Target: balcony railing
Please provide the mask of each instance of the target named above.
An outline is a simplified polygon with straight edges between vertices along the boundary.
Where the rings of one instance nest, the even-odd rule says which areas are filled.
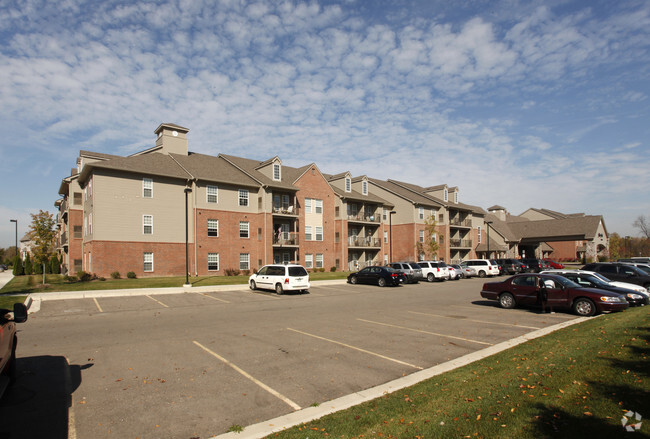
[[[360,214],[351,215],[347,215],[348,222],[349,221],[355,221],[366,222],[379,223],[380,221],[380,215],[370,214],[367,215],[362,213],[358,213]]]
[[[274,206],[272,210],[273,214],[282,215],[293,215],[297,216],[299,214],[299,210],[297,205],[290,205],[286,206]]]
[[[468,239],[450,239],[450,247],[454,248],[471,248],[472,246],[472,240]]]
[[[471,221],[472,220],[467,219],[461,220],[457,218],[452,218],[449,223],[453,226],[457,226],[470,227],[472,226]]]
[[[274,235],[273,240],[273,245],[280,246],[299,246],[299,234],[295,233],[290,233],[284,232],[279,235]]]
[[[370,237],[354,236],[348,238],[348,246],[353,247],[381,247],[381,243],[380,239]]]

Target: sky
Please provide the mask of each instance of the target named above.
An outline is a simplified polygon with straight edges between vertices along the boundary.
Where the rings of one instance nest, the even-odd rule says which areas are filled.
[[[384,0],[295,1],[93,0],[5,0],[0,3],[0,167],[3,185],[0,197],[0,248],[14,245],[15,225],[8,220],[18,219],[18,240],[27,232],[32,214],[44,209],[55,214],[60,181],[69,175],[81,149],[126,156],[153,146],[159,123],[173,123],[189,128],[189,151],[215,155],[222,153],[261,160],[279,156],[285,165],[298,167],[314,162],[324,174],[350,171],[355,176],[400,180],[424,186],[444,184],[459,187],[459,201],[486,209],[497,203],[516,216],[530,207],[603,216],[609,233],[639,236],[632,224],[639,215],[650,216],[650,1]]]

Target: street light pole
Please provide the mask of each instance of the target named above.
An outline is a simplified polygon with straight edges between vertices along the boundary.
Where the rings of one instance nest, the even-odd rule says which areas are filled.
[[[16,249],[15,251],[16,255],[14,256],[18,257],[18,253],[17,238],[17,231],[18,225],[17,227],[18,221],[15,219],[10,219],[10,223],[11,222],[15,223],[15,245]]]
[[[487,258],[485,259],[490,259],[490,246],[489,248],[490,242],[489,234],[490,232],[490,224],[492,224],[492,221],[485,221],[485,222],[487,226]]]
[[[189,250],[188,231],[189,227],[188,218],[188,194],[192,192],[192,189],[188,187],[184,188],[185,198],[185,239],[186,261],[186,282],[184,286],[191,286],[189,282]]]
[[[392,255],[392,215],[396,213],[396,211],[390,211],[389,214],[389,225],[390,245],[390,258],[389,262],[393,262]]]

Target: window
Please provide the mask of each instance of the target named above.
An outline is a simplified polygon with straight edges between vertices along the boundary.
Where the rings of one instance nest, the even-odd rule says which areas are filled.
[[[419,241],[420,243],[424,243],[425,230],[424,232],[424,230],[420,230],[419,233]]]
[[[305,226],[305,240],[308,241],[312,240],[312,226]]]
[[[248,190],[240,189],[239,192],[239,205],[242,206],[248,206],[249,198],[249,192]]]
[[[308,268],[313,268],[313,254],[306,254],[305,257],[305,267]]]
[[[323,202],[324,201],[316,199],[318,200],[315,200],[315,213],[318,214],[322,214],[323,212]]]
[[[323,241],[323,228],[322,226],[318,226],[314,229],[316,229],[315,238],[316,241]]]
[[[364,195],[368,195],[368,182],[364,180],[363,182],[362,180],[362,194]]]
[[[350,177],[346,177],[345,180],[345,192],[351,192],[351,179]]]
[[[153,180],[150,178],[143,178],[143,198],[153,198]]]
[[[386,221],[387,219],[387,211],[388,213],[387,209],[384,208],[383,211],[383,221]]]
[[[448,190],[446,187],[444,190],[444,200],[445,202],[448,201]]]
[[[83,200],[82,198],[82,194],[78,192],[74,192],[73,195],[73,204],[76,205],[81,205]]]
[[[85,237],[88,233],[87,217],[84,217],[84,235]]]
[[[89,219],[89,234],[92,234],[92,213],[90,213],[88,217]]]
[[[312,213],[312,199],[308,198],[306,198],[305,201],[305,213]]]
[[[154,270],[154,263],[153,252],[145,252],[144,255],[144,272],[153,272]]]
[[[240,270],[248,270],[250,266],[249,259],[250,257],[248,253],[240,253]]]
[[[458,191],[455,191],[454,194],[454,203],[456,203],[457,205],[458,201]]]
[[[419,219],[424,219],[424,209],[423,207],[419,207]]]
[[[73,237],[76,238],[80,238],[84,237],[82,235],[83,231],[82,230],[82,226],[78,225],[75,225],[73,228]]]
[[[153,234],[153,216],[151,215],[143,215],[143,234],[147,234],[149,235]]]
[[[75,273],[82,270],[82,260],[80,259],[74,259],[73,262],[73,272]]]
[[[218,271],[219,269],[219,254],[217,253],[208,253],[208,271]]]
[[[281,181],[281,168],[280,164],[276,163],[274,164],[273,165],[273,180],[279,181],[280,179]]]
[[[239,224],[240,238],[248,238],[249,236],[249,222],[247,222],[241,221]]]
[[[206,187],[207,195],[207,202],[210,203],[218,203],[218,187],[216,186],[209,185]]]
[[[383,237],[384,243],[388,243],[388,232],[386,231],[383,232]]]
[[[481,231],[481,227],[479,225],[478,228],[478,243],[481,243],[482,241]]]
[[[214,237],[218,237],[219,225],[219,223],[217,219],[208,219],[207,226],[208,232],[208,236]]]
[[[323,254],[317,254],[316,257],[316,268],[323,268],[324,264]]]

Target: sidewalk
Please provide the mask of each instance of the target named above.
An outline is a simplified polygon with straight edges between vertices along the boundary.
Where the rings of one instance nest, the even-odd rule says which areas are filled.
[[[12,270],[6,270],[2,272],[0,272],[0,288],[4,287],[13,277]]]

